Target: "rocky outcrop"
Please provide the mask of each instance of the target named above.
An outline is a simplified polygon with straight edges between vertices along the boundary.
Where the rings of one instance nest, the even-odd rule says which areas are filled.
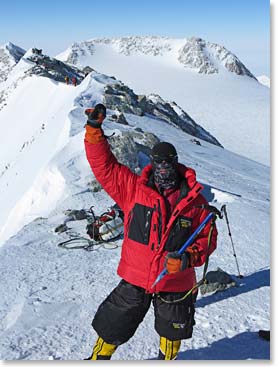
[[[65,82],[65,78],[68,77],[70,82],[74,76],[77,80],[78,85],[83,79],[85,75],[81,70],[76,67],[67,64],[61,61],[43,54],[39,54],[35,52],[26,59],[31,62],[35,65],[29,71],[28,69],[27,75],[36,75],[46,77],[59,82]]]
[[[211,43],[207,42],[207,46],[210,51],[219,62],[229,71],[234,73],[238,75],[245,75],[252,78],[256,79],[255,77],[238,58],[232,53],[224,47],[214,43]]]
[[[130,88],[119,82],[115,82],[117,83],[107,85],[104,90],[104,101],[103,101],[107,108],[120,111],[120,112],[131,113],[141,116],[143,115],[143,112],[139,105],[138,96]]]
[[[151,36],[153,37],[124,37],[112,40],[113,46],[118,52],[127,56],[136,53],[142,53],[147,55],[160,56],[172,50],[172,46],[168,38],[157,37]]]
[[[148,163],[151,150],[155,144],[156,144],[160,141],[157,136],[151,133],[147,132],[142,132],[135,130],[128,131],[123,131],[119,136],[109,138],[109,142],[112,150],[114,154],[120,163],[126,165],[134,172],[139,173],[144,166]]]
[[[217,139],[199,125],[184,111],[174,102],[168,102],[163,100],[160,96],[152,94],[148,96],[142,95],[136,95],[130,88],[119,82],[107,85],[104,89],[104,95],[103,102],[106,106],[109,109],[118,111],[122,113],[133,114],[140,116],[147,114],[165,121],[169,124],[176,127],[189,134],[216,145],[221,146]],[[128,118],[124,118],[128,123]]]
[[[218,70],[210,59],[206,52],[205,47],[206,49],[206,43],[201,38],[194,38],[189,39],[186,43],[179,51],[178,61],[185,67],[195,69],[200,73],[210,74],[219,72]]]
[[[128,122],[125,117],[124,114],[118,111],[114,111],[116,112],[110,117],[116,122],[123,125],[128,125]]]
[[[179,50],[179,54],[178,59],[181,64],[186,68],[193,69],[200,73],[209,74],[218,73],[222,67],[228,71],[234,73],[238,75],[245,75],[252,78],[256,79],[255,77],[236,56],[224,47],[220,45],[213,43],[207,42],[200,38],[193,37],[188,39],[185,45]]]
[[[78,61],[81,56],[85,56],[87,52],[88,53],[91,55],[95,54],[94,53],[94,44],[89,41],[83,41],[85,42],[78,43],[74,43],[71,47],[71,51],[66,61],[68,63],[69,63],[73,65],[77,65]]]

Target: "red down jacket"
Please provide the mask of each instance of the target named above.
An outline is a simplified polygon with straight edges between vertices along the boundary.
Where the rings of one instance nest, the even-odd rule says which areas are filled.
[[[149,181],[152,171],[151,164],[145,167],[141,176],[136,175],[127,167],[119,163],[111,151],[106,138],[96,144],[92,144],[85,139],[85,146],[87,158],[95,176],[104,189],[120,207],[124,212],[124,237],[120,262],[118,268],[118,275],[131,284],[142,287],[149,293],[154,293],[162,291],[171,292],[181,292],[191,289],[195,284],[196,280],[194,268],[189,268],[174,274],[167,274],[153,289],[151,287],[157,276],[164,269],[165,257],[168,251],[176,250],[170,246],[179,238],[179,248],[208,214],[208,210],[194,207],[208,203],[200,193],[204,187],[196,181],[195,171],[180,164],[178,166],[179,172],[185,179],[187,189],[184,196],[179,198],[171,216],[168,220],[164,198],[153,187],[149,186]],[[196,266],[201,266],[205,261],[207,253],[208,235],[210,228],[210,223],[197,237],[193,246],[196,246],[201,256]],[[216,247],[217,229],[214,229],[209,253],[213,252]]]

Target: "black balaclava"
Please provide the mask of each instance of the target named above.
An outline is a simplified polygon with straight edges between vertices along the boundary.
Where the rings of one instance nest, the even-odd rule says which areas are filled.
[[[165,142],[160,142],[154,146],[151,152],[151,161],[153,169],[154,181],[160,191],[177,187],[179,183],[179,177],[177,169],[178,158],[177,153],[175,148],[172,144]]]

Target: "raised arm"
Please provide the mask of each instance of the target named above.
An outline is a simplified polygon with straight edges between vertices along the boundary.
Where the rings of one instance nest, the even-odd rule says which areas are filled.
[[[85,142],[85,148],[88,161],[95,176],[104,189],[122,209],[124,211],[132,198],[135,189],[138,176],[132,172],[129,168],[119,163],[111,151],[109,144],[104,135],[101,125],[106,115],[106,111],[104,105],[98,105],[93,109],[89,109],[85,111],[88,116],[88,119],[86,127]],[[103,106],[101,112],[97,112],[97,106]]]

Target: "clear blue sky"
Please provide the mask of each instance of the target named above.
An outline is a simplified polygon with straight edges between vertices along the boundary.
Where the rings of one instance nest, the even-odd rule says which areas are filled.
[[[133,0],[74,0],[48,0],[2,0],[0,7],[0,45],[10,41],[26,49],[33,47],[43,48],[44,52],[54,56],[64,50],[75,41],[81,41],[96,37],[104,37],[135,35],[161,35],[175,37],[199,36],[209,41],[222,44],[236,54],[256,75],[269,74],[270,0],[264,0]]]

